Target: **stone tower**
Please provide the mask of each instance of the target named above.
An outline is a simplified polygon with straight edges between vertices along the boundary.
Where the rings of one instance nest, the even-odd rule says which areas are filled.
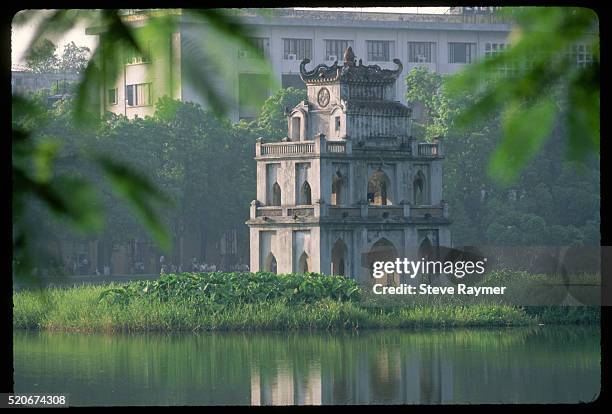
[[[384,257],[379,260],[401,257],[406,249],[422,246],[450,246],[448,210],[442,198],[442,142],[416,142],[410,135],[410,108],[390,99],[393,86],[402,71],[402,63],[395,58],[396,70],[381,69],[378,65],[367,66],[357,61],[350,47],[345,52],[342,67],[336,62],[331,66],[321,64],[307,71],[308,58],[300,63],[300,74],[307,87],[308,97],[288,113],[288,136],[280,142],[266,143],[259,139],[256,145],[257,177],[257,199],[251,203],[250,219],[246,222],[250,228],[250,262],[252,271],[264,270],[285,273],[310,271],[350,276],[361,282],[370,282],[372,253],[380,252]]]

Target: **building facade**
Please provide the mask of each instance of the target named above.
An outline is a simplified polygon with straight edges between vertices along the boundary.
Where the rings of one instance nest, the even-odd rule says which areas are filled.
[[[393,87],[404,69],[401,60],[394,59],[395,69],[383,69],[377,65],[366,65],[347,47],[343,65],[320,64],[311,70],[305,69],[310,60],[304,59],[300,64],[300,77],[307,86],[308,98],[288,113],[288,137],[277,143],[258,142],[256,146],[257,176],[257,200],[252,201],[249,224],[250,229],[251,269],[285,273],[310,271],[350,276],[361,282],[370,281],[372,260],[394,260],[408,249],[423,246],[450,246],[448,208],[442,197],[442,173],[443,149],[441,140],[432,143],[418,142],[410,136],[411,109],[393,99]]]
[[[406,87],[402,79],[414,67],[420,65],[442,74],[453,73],[486,54],[507,46],[511,25],[492,14],[415,14],[274,9],[268,17],[247,8],[236,12],[240,20],[253,34],[253,41],[269,61],[269,67],[256,64],[249,52],[230,45],[224,50],[218,51],[217,61],[225,60],[224,68],[226,79],[220,85],[220,90],[232,104],[229,115],[233,122],[243,118],[251,119],[256,116],[257,108],[240,107],[243,92],[253,93],[252,86],[270,69],[278,86],[306,88],[300,77],[299,66],[303,58],[332,65],[336,59],[341,61],[343,51],[350,46],[366,65],[376,64],[385,69],[393,69],[392,57],[397,57],[404,63],[403,70],[389,90],[390,98],[405,104]],[[142,56],[134,56],[125,60],[124,70],[119,72],[114,81],[103,86],[101,96],[104,110],[132,117],[153,115],[155,103],[160,96],[206,104],[198,92],[198,81],[189,79],[189,62],[204,70],[211,62],[200,55],[199,49],[210,43],[216,43],[202,22],[179,10],[173,10],[178,16],[179,24],[169,38],[152,38]],[[136,27],[146,24],[148,13],[140,12],[124,17]],[[258,90],[261,100],[272,94],[273,90]],[[87,33],[95,35],[102,29],[90,28]],[[416,107],[413,114],[419,116],[420,108]]]
[[[446,14],[430,14],[274,9],[265,14],[249,9],[232,10],[253,36],[252,41],[267,59],[269,65],[258,64],[249,52],[215,37],[202,22],[179,10],[166,10],[156,13],[172,13],[177,15],[178,23],[174,32],[165,37],[158,34],[148,41],[142,56],[128,56],[113,82],[109,82],[101,87],[101,109],[130,117],[143,117],[154,113],[154,103],[162,96],[199,103],[206,107],[206,103],[199,90],[200,81],[190,67],[212,73],[223,72],[223,78],[215,82],[229,105],[229,116],[233,121],[255,118],[259,107],[240,106],[245,94],[257,94],[260,102],[275,92],[269,88],[254,88],[271,71],[277,87],[306,88],[299,75],[299,63],[304,59],[331,64],[336,60],[341,60],[343,51],[350,46],[366,65],[376,64],[387,70],[395,67],[391,58],[396,57],[403,62],[403,70],[390,89],[391,98],[406,105],[404,76],[415,66],[426,66],[429,70],[442,74],[451,74],[477,60],[492,56],[510,46],[509,36],[513,27],[510,17],[500,17],[489,8],[454,7]],[[588,40],[573,45],[567,52],[578,65],[585,65],[593,60]],[[138,10],[124,18],[136,27],[143,27],[152,11]],[[422,107],[417,104],[412,106],[414,118],[422,118]],[[89,28],[86,33],[93,35],[99,34],[102,28]],[[217,65],[223,61],[222,72]],[[215,51],[205,56],[202,49],[208,52]]]

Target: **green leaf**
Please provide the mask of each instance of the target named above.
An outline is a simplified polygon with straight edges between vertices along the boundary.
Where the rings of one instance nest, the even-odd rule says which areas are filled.
[[[56,139],[48,138],[41,141],[36,144],[33,150],[32,157],[33,167],[33,178],[37,181],[42,183],[50,181],[53,175],[54,162],[58,153],[62,146],[62,143]]]
[[[502,122],[503,136],[501,142],[492,155],[489,167],[490,174],[504,184],[508,184],[516,179],[521,170],[539,149],[544,141],[550,134],[555,117],[555,104],[549,99],[543,99],[532,105],[521,105],[515,102],[509,105],[502,115]]]

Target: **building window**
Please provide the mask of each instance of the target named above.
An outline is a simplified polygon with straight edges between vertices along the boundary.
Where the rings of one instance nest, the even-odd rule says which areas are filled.
[[[390,61],[391,50],[392,46],[392,41],[367,41],[367,47],[368,61],[378,61],[382,62],[386,61]]]
[[[426,182],[424,174],[419,170],[415,177],[413,182],[414,200],[414,204],[418,206],[419,205],[427,204],[428,202]]]
[[[485,45],[485,54],[484,52],[485,59],[489,59],[494,57],[506,50],[510,48],[510,44],[502,43],[491,43],[487,42]],[[499,67],[498,74],[502,77],[509,77],[514,75],[517,71],[517,65],[512,63],[506,63]]]
[[[141,84],[127,85],[126,88],[126,99],[127,105],[131,107],[140,106],[147,106],[151,105],[150,92],[150,83],[145,83]]]
[[[132,49],[127,51],[125,57],[125,64],[133,64],[150,63],[151,59],[151,42],[147,41],[144,46],[140,54],[137,50]]]
[[[338,169],[332,178],[332,184],[331,205],[343,205],[345,202],[345,189],[344,187],[346,179],[340,170]]]
[[[500,52],[504,51],[510,45],[508,45],[504,43],[486,43],[485,46],[485,58],[490,58],[495,56]]]
[[[449,45],[449,63],[471,63],[475,60],[476,56],[476,43],[454,43],[450,42]]]
[[[432,42],[408,42],[408,62],[415,63],[429,63],[436,62],[436,43]]]
[[[108,104],[111,105],[116,105],[118,100],[117,93],[118,89],[116,88],[112,88],[108,90]]]
[[[300,200],[299,204],[302,205],[310,205],[312,204],[311,197],[311,188],[308,182],[306,181],[305,181],[302,186],[300,193]]]
[[[259,51],[260,55],[266,58],[270,57],[269,56],[269,38],[262,38],[256,37],[249,39],[257,51]],[[253,50],[249,49],[240,48],[238,52],[238,57],[241,59],[256,58],[258,57]]]
[[[291,118],[291,131],[289,131],[290,139],[293,141],[298,141],[303,140],[302,134],[301,131],[301,119],[299,116],[295,116]]]
[[[346,265],[348,254],[348,249],[346,245],[343,240],[339,239],[334,243],[331,253],[332,261],[332,266],[331,273],[334,275],[340,275],[344,276],[346,273]]]
[[[273,253],[270,252],[266,258],[264,262],[264,270],[273,273],[277,273],[277,262],[275,257]]]
[[[336,116],[335,119],[335,131],[338,132],[340,131],[340,126],[341,120],[340,116]]]
[[[272,201],[271,205],[274,206],[280,206],[281,204],[281,190],[280,186],[276,181],[273,185],[272,190]]]
[[[304,59],[312,59],[312,39],[283,39],[284,47],[284,60],[296,60],[300,61]]]
[[[345,50],[349,47],[353,47],[353,40],[325,40],[326,52],[326,60],[331,61],[342,60],[344,55]]]
[[[282,87],[284,88],[293,87],[298,89],[302,89],[306,90],[306,86],[299,75],[297,74],[282,74]]]
[[[298,262],[298,273],[307,273],[309,272],[309,268],[308,264],[309,260],[307,252],[303,252]]]
[[[579,67],[584,67],[593,63],[593,57],[590,45],[580,44],[575,44],[570,46],[568,52],[571,63]]]
[[[382,170],[379,169],[373,173],[368,182],[367,198],[370,205],[390,205],[392,204],[388,197],[388,191],[390,188],[390,181],[388,177]]]

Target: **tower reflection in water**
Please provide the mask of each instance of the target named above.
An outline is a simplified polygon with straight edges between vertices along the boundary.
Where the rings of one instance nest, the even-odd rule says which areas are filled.
[[[43,332],[14,332],[15,391],[21,393],[70,393],[72,405],[297,405],[356,404],[523,403],[574,403],[596,399],[600,389],[601,367],[600,331],[598,327],[549,327],[524,328],[373,331],[324,333],[204,333],[196,335],[111,335],[95,334],[89,335]]]
[[[251,405],[384,404],[431,404],[488,402],[493,403],[566,402],[586,401],[596,396],[599,388],[599,366],[597,352],[585,353],[570,365],[563,362],[563,357],[559,352],[566,347],[550,346],[556,341],[547,334],[532,329],[488,330],[475,332],[464,330],[440,332],[365,334],[354,336],[320,336],[323,352],[310,354],[310,360],[281,358],[273,367],[251,362]],[[579,335],[571,335],[569,340],[576,341],[573,355],[585,346],[590,349],[597,342],[579,341]]]

